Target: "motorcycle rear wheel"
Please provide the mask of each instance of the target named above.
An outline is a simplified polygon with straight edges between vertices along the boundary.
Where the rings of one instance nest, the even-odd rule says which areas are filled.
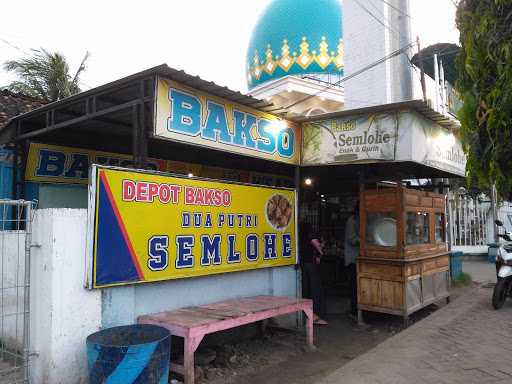
[[[492,300],[492,304],[495,310],[502,308],[506,300],[508,289],[509,282],[508,279],[500,278],[498,278],[497,282],[494,288]]]

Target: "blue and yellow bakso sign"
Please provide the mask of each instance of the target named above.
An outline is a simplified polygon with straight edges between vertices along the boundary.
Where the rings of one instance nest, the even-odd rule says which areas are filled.
[[[175,177],[147,172],[101,167],[93,167],[93,197],[90,208],[94,211],[92,246],[92,287],[97,288],[118,285],[159,281],[295,264],[297,260],[295,202],[295,191],[289,190]]]
[[[267,113],[231,102],[184,86],[171,80],[159,79],[157,86],[157,95],[155,103],[155,136],[196,145],[204,146],[229,152],[293,164],[300,164],[300,130],[298,126]]]
[[[108,166],[127,167],[135,167],[132,155],[126,155],[92,150],[80,148],[68,147],[37,143],[30,143],[25,174],[25,181],[41,183],[82,184],[88,185],[90,165],[95,164]],[[168,162],[164,160],[148,158],[143,168],[153,170],[166,171]]]

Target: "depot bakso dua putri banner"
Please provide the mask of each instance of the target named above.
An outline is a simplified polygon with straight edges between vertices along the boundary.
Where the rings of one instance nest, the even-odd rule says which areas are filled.
[[[296,209],[295,192],[292,190],[177,177],[155,173],[95,166],[93,171],[90,207],[94,213],[91,243],[92,259],[92,288],[175,279],[295,264],[297,260],[296,237]]]

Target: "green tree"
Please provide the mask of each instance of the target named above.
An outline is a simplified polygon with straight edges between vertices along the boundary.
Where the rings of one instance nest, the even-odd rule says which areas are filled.
[[[42,98],[49,101],[56,101],[75,94],[81,92],[79,84],[79,77],[86,69],[86,62],[89,56],[89,52],[86,53],[79,67],[74,76],[71,75],[69,65],[65,57],[59,53],[51,53],[43,49],[39,50],[35,50],[32,56],[16,60],[12,60],[4,62],[4,70],[16,73],[19,80],[12,83],[6,87],[11,91],[22,93],[30,96]]]
[[[463,101],[463,106],[459,113],[463,143],[468,159],[467,167],[469,184],[486,190],[495,183],[500,196],[508,196],[512,190],[512,0],[461,0],[458,4],[456,23],[460,32],[461,51],[456,60],[458,74],[457,87]]]

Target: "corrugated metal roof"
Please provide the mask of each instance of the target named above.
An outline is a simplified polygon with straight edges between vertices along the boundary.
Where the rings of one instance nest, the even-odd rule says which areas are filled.
[[[198,76],[191,75],[182,70],[178,70],[163,64],[146,70],[86,91],[59,101],[51,103],[12,118],[0,132],[10,128],[15,121],[41,115],[47,111],[57,107],[62,107],[95,95],[120,88],[137,80],[143,79],[157,75],[180,83],[184,85],[227,100],[242,105],[277,115],[286,115],[286,110],[273,104],[242,93],[203,79]],[[389,111],[399,109],[412,109],[448,129],[457,129],[461,126],[457,119],[448,117],[434,110],[422,100],[409,100],[411,101],[400,102],[343,111],[318,116],[310,117],[286,119],[297,122],[317,121],[323,119],[337,118],[355,115]]]
[[[17,116],[11,119],[7,124],[8,126],[18,119],[31,117],[45,112],[51,109],[74,103],[82,99],[110,90],[123,86],[135,80],[146,78],[151,76],[158,75],[181,83],[185,85],[227,100],[236,103],[270,113],[275,107],[273,104],[241,93],[230,89],[225,86],[221,86],[211,81],[204,80],[198,76],[191,75],[182,70],[179,70],[169,67],[166,63],[146,70],[103,85],[46,105],[31,111]]]
[[[237,103],[264,111],[269,112],[274,106],[273,104],[247,95],[245,95],[238,91],[234,91],[224,86],[220,86],[213,82],[205,80],[197,76],[190,75],[182,70],[178,70],[171,68],[166,65],[162,65],[154,68],[158,75],[171,79],[193,88],[228,100]]]
[[[433,109],[426,103],[422,100],[411,100],[403,102],[385,104],[361,108],[357,109],[345,110],[338,112],[311,117],[297,118],[296,121],[301,122],[317,121],[359,115],[383,112],[394,111],[402,109],[408,109],[413,110],[444,127],[451,130],[460,128],[460,122],[454,118],[449,117],[438,112]]]

